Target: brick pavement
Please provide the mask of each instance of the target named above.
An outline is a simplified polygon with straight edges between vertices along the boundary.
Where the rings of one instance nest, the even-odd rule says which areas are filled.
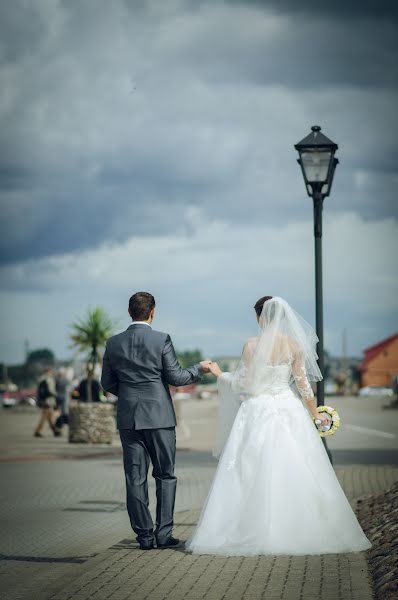
[[[70,580],[79,569],[79,563],[103,552],[117,540],[129,535],[130,529],[125,504],[125,488],[121,461],[112,459],[83,461],[42,462],[3,464],[1,468],[2,488],[0,492],[0,600],[30,600],[34,598],[45,600],[51,587],[63,575]],[[204,501],[215,466],[198,466],[194,468],[183,465],[176,470],[179,480],[176,510],[183,511]],[[155,489],[150,477],[150,508],[154,511]]]
[[[133,544],[124,505],[124,487],[119,441],[115,438],[114,446],[94,447],[68,444],[66,440],[48,436],[41,440],[32,438],[32,429],[38,415],[36,411],[21,412],[1,414],[0,433],[2,487],[0,491],[1,508],[0,567],[0,600],[58,600],[59,594],[75,589],[77,600],[104,597],[117,600],[134,597],[133,589],[150,589],[155,571],[161,575],[172,569],[167,581],[168,588],[157,586],[150,597],[172,597],[202,598],[204,593],[209,599],[271,598],[335,599],[370,598],[365,555],[358,554],[318,557],[288,557],[232,558],[194,557],[179,550],[155,551],[143,555]],[[199,513],[193,509],[201,507],[215,464],[207,454],[214,436],[214,406],[208,401],[185,407],[192,436],[189,442],[181,437],[180,448],[188,445],[194,451],[177,453],[179,484],[177,497],[176,534],[186,539]],[[337,466],[336,471],[350,500],[368,492],[385,489],[398,477],[396,468],[388,466],[359,466]],[[355,449],[344,462],[383,464],[393,462],[393,453],[380,450],[394,448],[397,440],[351,433],[331,441],[336,456],[344,448]],[[373,404],[363,426],[394,431],[394,422],[386,423],[386,413],[376,411]],[[345,422],[349,422],[354,407],[344,398]],[[123,581],[130,582],[124,596]],[[152,505],[153,510],[153,485],[151,485]],[[319,581],[320,568],[324,574]]]
[[[290,557],[286,556],[232,557],[192,556],[181,549],[175,550],[145,552],[135,549],[131,543],[125,541],[111,548],[73,583],[51,597],[55,600],[85,600],[92,598],[98,600],[126,600],[138,596],[144,600],[195,600],[202,598],[213,600],[267,599],[306,600],[354,599],[367,600],[372,598],[367,569],[366,557],[362,554]],[[189,510],[185,515],[178,515],[177,534],[186,540],[199,513]]]
[[[196,600],[200,599],[213,600],[371,600],[373,596],[367,566],[366,553],[356,553],[316,556],[295,556],[225,557],[199,556],[186,553],[183,548],[145,552],[140,550],[129,536],[99,555],[76,568],[73,582],[70,577],[57,581],[58,591],[52,590],[46,597],[52,600],[125,600],[139,596],[143,600]],[[383,490],[398,478],[398,468],[377,466],[369,467],[352,466],[336,468],[339,478],[350,500],[354,504],[356,498],[371,491]],[[175,534],[184,540],[188,538],[198,518],[199,510],[176,513]]]

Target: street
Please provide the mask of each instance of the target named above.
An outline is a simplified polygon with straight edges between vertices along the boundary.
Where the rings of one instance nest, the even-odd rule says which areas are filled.
[[[124,504],[124,482],[120,445],[116,436],[113,446],[88,447],[68,444],[67,439],[50,437],[50,431],[44,439],[33,438],[32,433],[37,411],[20,409],[0,412],[1,458],[0,462],[1,486],[0,597],[5,600],[45,600],[58,590],[62,581],[68,581],[76,575],[90,557],[95,557],[122,540],[133,538]],[[398,411],[383,409],[388,400],[369,398],[332,398],[326,402],[339,410],[342,421],[341,428],[333,438],[328,438],[337,473],[350,500],[370,490],[362,481],[371,481],[374,491],[384,489],[398,477]],[[204,501],[216,464],[210,453],[215,433],[217,408],[214,400],[188,401],[182,407],[182,415],[191,436],[178,435],[177,469],[178,483],[176,507],[176,522],[187,511],[199,509]],[[151,510],[154,505],[154,486],[150,477]],[[352,465],[358,465],[354,474]]]
[[[327,438],[329,447],[335,464],[393,464],[398,465],[398,411],[386,408],[391,402],[391,398],[383,398],[361,397],[342,397],[326,398],[325,403],[337,409],[341,418],[341,426],[335,435]]]

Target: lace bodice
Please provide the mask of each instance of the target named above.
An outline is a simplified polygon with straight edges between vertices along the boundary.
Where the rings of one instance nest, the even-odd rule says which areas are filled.
[[[307,401],[315,397],[306,375],[306,371],[304,363],[300,354],[286,356],[286,362],[276,365],[263,367],[259,372],[257,371],[254,378],[250,368],[251,362],[251,358],[253,350],[248,345],[245,356],[245,350],[244,350],[241,368],[235,373],[234,380],[232,384],[236,392],[240,392],[239,391],[256,395],[264,393],[277,393],[282,391],[288,389],[294,381],[301,397]]]
[[[256,383],[256,389],[252,391],[256,393],[275,392],[282,391],[289,387],[291,375],[291,365],[278,365],[276,366],[271,366],[265,367],[261,378]]]

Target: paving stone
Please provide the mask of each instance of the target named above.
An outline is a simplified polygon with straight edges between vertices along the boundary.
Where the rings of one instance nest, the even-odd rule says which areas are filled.
[[[129,600],[135,597],[154,600],[194,600],[198,599],[231,600],[254,599],[337,600],[371,600],[372,594],[365,554],[288,557],[230,557],[193,556],[180,550],[142,552],[134,545],[124,505],[124,486],[121,463],[119,458],[106,460],[90,459],[90,464],[74,461],[1,465],[2,473],[12,487],[10,492],[3,490],[0,516],[2,526],[1,553],[21,560],[0,560],[0,589],[6,592],[4,600]],[[196,521],[214,471],[214,467],[179,468],[175,535],[184,539],[189,536]],[[396,468],[388,466],[359,466],[336,467],[336,472],[350,501],[354,503],[356,497],[387,488],[398,477]],[[29,519],[35,519],[38,525],[33,535],[26,536],[26,526]],[[79,564],[56,562],[68,557],[83,561]],[[23,478],[29,477],[29,498],[24,492]],[[50,563],[34,562],[47,557]],[[152,504],[153,509],[153,487],[151,483]]]

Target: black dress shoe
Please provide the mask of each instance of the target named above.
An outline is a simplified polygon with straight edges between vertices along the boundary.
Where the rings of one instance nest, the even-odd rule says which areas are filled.
[[[175,547],[180,545],[180,540],[171,536],[171,537],[167,539],[164,543],[157,543],[157,548],[159,549],[163,549]]]
[[[38,432],[35,432],[34,434],[34,438],[35,437],[43,438],[44,437],[42,433]]]
[[[154,544],[152,543],[148,543],[150,544],[140,544],[140,546],[139,546],[141,550],[150,550],[154,549]]]
[[[51,425],[51,428],[55,437],[60,437],[62,434],[61,430],[56,427],[55,425]]]

